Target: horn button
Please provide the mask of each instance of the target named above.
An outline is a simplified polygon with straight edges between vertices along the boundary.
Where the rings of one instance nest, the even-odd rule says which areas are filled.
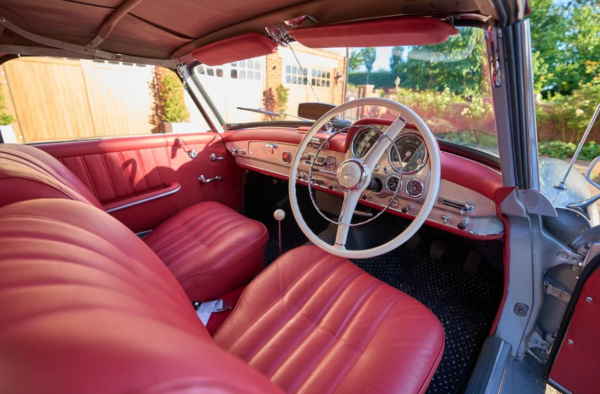
[[[348,191],[360,189],[365,183],[367,177],[367,173],[364,168],[361,162],[355,159],[349,159],[341,164],[338,169],[336,179],[338,184],[342,190]]]

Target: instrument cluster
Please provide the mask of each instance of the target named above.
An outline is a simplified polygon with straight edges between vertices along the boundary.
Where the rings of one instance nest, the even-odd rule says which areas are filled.
[[[394,193],[398,190],[403,191],[409,196],[413,198],[420,198],[424,193],[424,184],[418,176],[413,177],[406,182],[404,190],[402,190],[403,184],[402,176],[418,174],[428,163],[428,154],[424,140],[418,133],[409,131],[403,131],[395,140],[393,146],[388,149],[387,153],[387,157],[382,158],[379,165],[375,170],[378,178],[382,177],[385,179],[380,179],[385,186],[385,191]],[[351,145],[351,151],[353,156],[357,158],[363,158],[368,152],[378,141],[384,131],[380,126],[368,125],[358,126]]]

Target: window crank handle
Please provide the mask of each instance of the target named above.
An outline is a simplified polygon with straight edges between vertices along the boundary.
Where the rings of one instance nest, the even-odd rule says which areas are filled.
[[[210,183],[214,181],[222,181],[223,178],[220,176],[216,176],[212,178],[205,178],[204,175],[200,175],[200,176],[198,179],[199,183],[201,184],[205,184]]]

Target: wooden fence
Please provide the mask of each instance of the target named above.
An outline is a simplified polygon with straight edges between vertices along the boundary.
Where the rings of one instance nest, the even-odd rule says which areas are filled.
[[[6,102],[7,111],[17,119],[13,124],[18,141],[24,143],[113,136],[148,134],[156,131],[157,127],[156,121],[153,84],[154,67],[79,60],[33,57],[9,61],[2,66],[0,81]]]

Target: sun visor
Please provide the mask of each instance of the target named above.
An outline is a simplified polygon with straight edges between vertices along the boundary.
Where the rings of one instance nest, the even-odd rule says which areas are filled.
[[[307,28],[289,31],[290,35],[302,45],[313,48],[356,47],[373,47],[406,46],[436,44],[446,42],[449,37],[457,34],[458,30],[447,23],[437,19],[422,17],[399,17],[383,19],[359,21],[326,26]]]
[[[194,50],[191,55],[201,62],[209,66],[214,66],[266,55],[276,52],[277,46],[273,41],[262,35],[257,33],[248,33],[242,35],[216,42]]]

